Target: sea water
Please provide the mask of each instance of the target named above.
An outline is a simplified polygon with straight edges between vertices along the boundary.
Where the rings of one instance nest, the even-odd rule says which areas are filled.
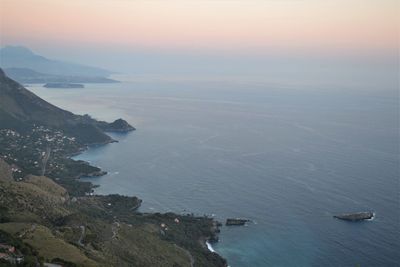
[[[213,249],[227,259],[231,267],[283,266],[396,266],[400,263],[399,232],[399,103],[397,88],[345,88],[273,84],[249,81],[165,79],[150,77],[133,77],[128,81],[116,84],[87,84],[85,89],[49,89],[33,86],[31,90],[52,103],[79,114],[89,113],[96,118],[110,121],[122,117],[138,129],[128,134],[110,134],[120,142],[89,149],[78,157],[107,171],[108,175],[89,180],[101,186],[95,191],[100,194],[116,193],[137,196],[143,200],[142,212],[168,212],[206,214],[222,221],[229,217],[247,218],[253,221],[244,227],[221,227],[220,243],[212,244]],[[376,214],[375,220],[353,223],[333,219],[334,213],[372,211]]]

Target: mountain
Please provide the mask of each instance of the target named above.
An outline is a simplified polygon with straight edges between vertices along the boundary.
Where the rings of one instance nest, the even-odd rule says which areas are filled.
[[[84,65],[61,61],[50,59],[36,54],[26,47],[20,46],[6,46],[0,49],[0,66],[3,68],[27,68],[39,72],[47,74],[69,76],[82,76],[105,77],[113,73],[104,69]]]
[[[38,83],[42,84],[47,83],[117,83],[118,81],[104,77],[86,76],[75,76],[59,75],[43,73],[27,68],[17,68],[14,67],[10,68],[5,68],[4,71],[6,75],[20,83],[33,84]]]
[[[65,133],[75,137],[81,144],[106,143],[113,141],[104,131],[128,131],[135,129],[123,120],[118,120],[111,124],[93,119],[87,115],[83,116],[77,115],[59,108],[49,103],[35,95],[13,80],[7,77],[0,68],[0,125],[11,129],[24,130],[32,128],[35,125],[41,125],[61,130]]]

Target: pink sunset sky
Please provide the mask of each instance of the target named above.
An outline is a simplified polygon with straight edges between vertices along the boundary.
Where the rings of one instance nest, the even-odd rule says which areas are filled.
[[[354,80],[355,75],[349,75],[350,71],[366,70],[356,78],[367,84],[367,79],[394,82],[398,69],[399,1],[395,0],[0,0],[0,46],[11,45],[20,45],[28,47],[38,54],[51,58],[98,66],[120,72],[147,73],[206,73],[216,75],[255,75],[281,78],[286,81],[290,76],[302,77],[309,76],[311,81],[319,80]],[[391,76],[387,78],[380,74],[391,72]]]
[[[150,1],[132,0],[1,0],[1,44],[23,44],[36,46],[40,44],[93,45],[120,47],[143,47],[159,49],[210,50],[222,51],[257,51],[270,50],[350,51],[384,52],[396,50],[398,45],[398,30],[399,8],[397,0],[262,0],[154,0]]]

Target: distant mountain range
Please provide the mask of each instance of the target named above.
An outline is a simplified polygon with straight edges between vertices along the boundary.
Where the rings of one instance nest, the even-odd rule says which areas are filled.
[[[114,83],[118,82],[118,81],[104,77],[80,76],[76,76],[58,75],[41,73],[27,68],[5,68],[4,71],[9,77],[19,82],[24,84],[49,83]]]
[[[36,54],[26,47],[18,46],[7,46],[0,49],[0,66],[8,76],[17,81],[23,83],[47,83],[51,82],[72,83],[107,83],[118,82],[106,77],[113,73],[112,72],[104,69],[78,64],[50,59]]]

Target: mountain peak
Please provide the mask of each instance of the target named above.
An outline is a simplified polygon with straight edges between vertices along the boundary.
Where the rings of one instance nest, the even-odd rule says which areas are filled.
[[[3,68],[21,68],[33,70],[37,72],[56,75],[77,76],[81,76],[102,77],[110,75],[110,71],[103,69],[84,65],[46,58],[47,57],[35,53],[28,48],[23,46],[6,46],[0,49],[0,66]]]
[[[0,51],[2,54],[4,53],[8,55],[17,56],[31,56],[35,55],[33,52],[33,51],[26,47],[22,46],[13,46],[9,45],[0,49]]]

